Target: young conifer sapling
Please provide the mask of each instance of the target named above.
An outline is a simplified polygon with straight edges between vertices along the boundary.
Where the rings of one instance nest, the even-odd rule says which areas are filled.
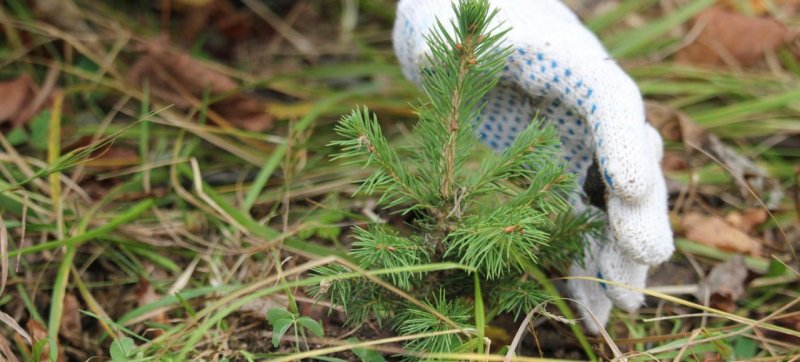
[[[485,0],[459,0],[454,6],[455,20],[447,24],[439,21],[427,39],[430,50],[420,80],[426,97],[415,107],[419,119],[413,131],[411,147],[392,147],[382,132],[376,116],[364,108],[357,109],[337,123],[336,130],[341,139],[332,143],[339,151],[334,158],[366,167],[372,172],[357,188],[356,194],[379,196],[379,206],[407,215],[408,223],[402,233],[391,225],[377,224],[353,228],[353,242],[350,255],[360,269],[373,271],[380,270],[379,278],[413,297],[416,304],[367,278],[341,280],[336,278],[337,274],[353,271],[339,264],[314,270],[326,280],[310,291],[318,298],[327,300],[343,308],[352,326],[369,320],[388,325],[400,335],[430,334],[454,330],[462,331],[413,339],[404,346],[409,350],[424,353],[447,352],[475,352],[483,349],[482,331],[475,331],[476,326],[504,312],[520,317],[548,298],[536,282],[527,277],[526,271],[535,268],[561,267],[581,256],[585,233],[598,233],[599,226],[590,215],[573,215],[566,198],[577,184],[560,161],[559,142],[554,128],[535,119],[502,154],[494,154],[477,142],[475,122],[484,106],[483,97],[496,85],[511,49],[501,45],[506,30],[489,27],[495,13]],[[461,268],[433,267],[448,262]]]

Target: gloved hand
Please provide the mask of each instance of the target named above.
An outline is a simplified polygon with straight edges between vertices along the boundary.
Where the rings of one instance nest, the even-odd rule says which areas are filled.
[[[536,114],[547,117],[557,127],[562,143],[563,157],[582,185],[595,158],[606,189],[605,199],[608,219],[607,244],[588,239],[585,263],[570,267],[571,275],[594,277],[643,288],[649,267],[666,261],[675,250],[668,220],[666,187],[659,165],[662,154],[662,141],[657,131],[647,124],[641,94],[633,81],[611,58],[597,39],[564,4],[557,0],[490,0],[491,7],[500,10],[491,27],[512,28],[505,39],[515,52],[509,57],[498,86],[487,95],[487,104],[481,115],[478,135],[483,143],[499,152],[507,148]],[[424,38],[438,19],[448,26],[454,14],[450,0],[400,0],[393,35],[395,50],[406,77],[419,85],[419,75],[429,49]],[[567,285],[574,299],[585,305],[605,325],[613,303],[626,311],[636,311],[645,300],[642,294],[625,288],[583,280],[570,280]],[[593,207],[586,202],[586,194],[572,195],[572,202],[577,212]],[[599,330],[585,310],[579,308],[588,331],[596,334]]]

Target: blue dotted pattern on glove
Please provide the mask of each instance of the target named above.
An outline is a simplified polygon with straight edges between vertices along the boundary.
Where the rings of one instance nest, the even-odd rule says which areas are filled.
[[[594,133],[600,128],[600,120],[593,120],[593,126],[583,118],[582,113],[591,116],[597,113],[598,105],[592,100],[594,91],[569,68],[561,68],[557,60],[548,58],[544,53],[530,51],[520,48],[513,55],[509,56],[498,86],[490,92],[485,99],[487,103],[480,116],[478,131],[478,136],[482,142],[497,152],[502,152],[527,125],[536,113],[550,120],[557,128],[562,145],[563,157],[569,165],[569,170],[579,176],[579,182],[583,183],[586,172],[592,161],[592,154],[597,147],[602,147],[603,139],[599,138],[593,143]],[[598,159],[607,184],[613,188],[613,179],[603,166],[608,161],[602,153]],[[579,113],[578,107],[584,111]]]

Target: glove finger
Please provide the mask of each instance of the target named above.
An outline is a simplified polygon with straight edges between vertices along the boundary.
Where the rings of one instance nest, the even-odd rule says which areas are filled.
[[[609,187],[607,204],[611,229],[622,250],[632,259],[645,264],[653,265],[665,261],[673,253],[672,236],[667,216],[666,187],[658,162],[662,151],[661,140],[657,132],[644,122],[642,109],[629,111],[642,115],[641,123],[630,127],[630,133],[636,135],[632,141],[625,130],[618,130],[628,136],[614,138],[613,147],[605,144],[601,134],[602,122],[589,110],[583,112],[595,118],[584,118],[567,101],[577,90],[569,88],[561,88],[555,84],[569,84],[571,78],[580,75],[576,73],[555,82],[546,82],[543,87],[551,90],[542,94],[534,105],[558,127],[564,145],[565,159],[570,162],[572,171],[577,173],[581,184],[590,163],[585,160],[587,150],[593,147],[591,140],[595,141],[595,151],[604,181]],[[523,66],[530,61],[511,58],[507,80],[522,82],[520,88],[529,94],[536,91],[536,80],[522,81],[531,67]],[[589,88],[583,98],[573,98],[574,106],[589,104],[593,94]],[[630,169],[631,174],[622,176],[611,167],[618,161],[628,165],[618,169]],[[613,187],[615,180],[629,180],[624,183],[631,190],[620,192]],[[642,102],[635,85],[631,85],[629,98]],[[616,153],[605,152],[603,147],[612,147]],[[585,119],[594,120],[595,126],[589,127]],[[523,52],[515,57],[524,57],[527,52]],[[549,68],[545,72],[553,73],[557,71]],[[536,74],[537,79],[542,79],[542,74]],[[620,126],[620,121],[610,123]]]
[[[648,265],[639,263],[629,259],[623,255],[615,244],[609,244],[603,246],[598,257],[601,261],[598,266],[602,278],[611,281],[638,288],[644,288],[646,284],[647,273],[649,269]],[[615,305],[628,312],[635,312],[644,302],[644,295],[640,292],[610,284],[601,284],[606,294]]]
[[[666,261],[674,251],[673,237],[668,217],[668,210],[666,184],[660,168],[654,169],[653,188],[640,202],[632,203],[610,194],[607,202],[609,225],[619,250],[629,258],[643,264],[656,265]],[[657,163],[662,152],[660,148],[661,140],[656,131],[648,126],[648,134],[649,142],[657,147],[650,151],[652,162]]]
[[[595,149],[595,157],[598,161],[601,175],[608,188],[608,193],[627,202],[634,203],[641,202],[646,195],[652,190],[655,170],[658,166],[650,155],[649,145],[646,144],[647,134],[644,122],[644,109],[639,107],[629,106],[627,112],[634,112],[636,115],[616,116],[612,110],[596,118],[591,119]],[[641,106],[641,98],[627,101]],[[636,94],[629,97],[641,97]],[[604,103],[604,107],[610,106]]]
[[[578,44],[567,44],[559,41],[548,45],[537,44],[538,38],[522,46],[509,60],[507,78],[514,80],[531,97],[551,100],[550,104],[545,104],[545,116],[551,111],[564,114],[563,120],[579,135],[590,141],[600,164],[604,181],[613,194],[630,202],[637,202],[652,188],[652,171],[655,167],[648,151],[643,100],[636,85],[617,64],[609,60],[603,49],[592,51],[566,48],[583,48]],[[562,112],[553,108],[563,108]]]
[[[595,335],[599,334],[602,325],[604,327],[608,320],[612,306],[612,302],[607,296],[601,286],[601,284],[594,281],[571,279],[567,281],[567,287],[572,297],[580,304],[577,308],[587,332]],[[598,256],[600,247],[591,239],[585,252],[586,258],[583,264],[575,263],[570,267],[570,275],[574,277],[598,277],[599,271],[596,257]],[[593,316],[600,322],[601,326],[597,325],[592,317]]]

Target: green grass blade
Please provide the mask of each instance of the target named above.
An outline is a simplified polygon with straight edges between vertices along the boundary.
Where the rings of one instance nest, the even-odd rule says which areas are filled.
[[[435,264],[419,265],[407,267],[387,269],[382,269],[361,273],[355,272],[339,274],[333,278],[321,276],[314,277],[298,280],[288,281],[284,284],[280,285],[274,285],[267,288],[262,288],[252,293],[227,304],[215,313],[210,315],[200,324],[195,327],[185,342],[177,357],[177,360],[187,360],[187,357],[201,338],[205,336],[209,329],[220,322],[226,317],[251,301],[259,299],[288,288],[307,287],[321,282],[324,280],[344,280],[358,278],[368,275],[376,276],[394,273],[418,273],[456,269],[469,270],[469,268],[456,263],[439,263]]]
[[[73,242],[66,246],[66,251],[62,259],[57,272],[53,286],[53,290],[51,299],[48,326],[48,333],[49,355],[51,361],[57,360],[58,352],[57,343],[61,320],[63,313],[63,302],[66,292],[67,285],[69,277],[69,271],[76,253],[76,248]]]
[[[56,275],[51,296],[50,312],[47,329],[50,360],[58,360],[58,335],[63,309],[63,302],[67,285],[70,267],[76,252],[75,245],[68,244]],[[61,148],[61,112],[63,101],[63,95],[58,94],[54,101],[49,126],[47,155],[48,165],[52,167],[57,163],[60,156]],[[63,210],[61,206],[61,176],[59,172],[55,172],[48,175],[50,187],[50,196],[52,200],[53,211],[56,216],[56,235],[62,239],[64,235],[64,223]]]
[[[141,317],[149,313],[162,308],[169,308],[170,306],[179,304],[181,300],[187,301],[196,298],[216,293],[220,293],[225,294],[233,291],[241,287],[241,285],[226,285],[224,286],[208,286],[195,289],[187,290],[181,292],[176,295],[171,295],[165,296],[155,301],[136,308],[128,312],[118,319],[116,323],[120,325],[125,325],[131,321]]]
[[[477,334],[478,344],[478,354],[484,354],[484,343],[486,324],[485,310],[480,282],[479,273],[473,273],[474,284],[475,312],[475,326]]]
[[[586,22],[586,26],[591,30],[595,32],[599,32],[614,24],[618,23],[631,13],[645,9],[658,2],[656,0],[628,0],[615,7],[614,9],[592,19]]]
[[[752,116],[769,112],[780,110],[789,105],[797,102],[800,97],[800,89],[794,89],[784,93],[763,97],[755,98],[749,101],[736,103],[729,106],[723,107],[713,108],[703,112],[699,112],[691,114],[696,122],[707,128],[713,128],[728,125],[737,122],[745,121]]]
[[[241,209],[245,212],[248,212],[258,197],[272,174],[284,156],[287,149],[286,143],[282,143],[273,152],[261,168],[247,193]],[[356,89],[352,91],[340,93],[319,102],[301,119],[297,123],[294,127],[295,131],[303,131],[320,115],[329,108],[355,95],[366,94],[377,89],[375,83],[370,85]]]
[[[134,220],[154,205],[155,201],[152,199],[146,199],[127,209],[124,213],[119,215],[105,224],[97,228],[69,238],[43,243],[20,249],[9,251],[9,257],[15,257],[18,255],[26,255],[56,248],[67,245],[78,245],[82,243],[102,236],[114,230],[118,227]]]
[[[623,57],[635,55],[639,51],[663,35],[691,18],[708,7],[716,3],[716,0],[698,0],[680,8],[671,14],[644,27],[629,30],[616,36],[607,37],[605,42],[610,53],[615,57]]]
[[[526,269],[540,284],[548,294],[555,296],[559,295],[558,291],[548,277],[543,273],[534,264],[529,264]],[[589,359],[593,361],[597,361],[599,360],[587,338],[579,324],[570,324],[570,328],[576,338]],[[557,306],[557,307],[564,317],[571,320],[576,320],[570,308],[563,299],[558,298],[551,301]]]
[[[283,235],[276,230],[264,225],[260,224],[251,217],[249,213],[244,212],[236,208],[216,191],[210,185],[203,183],[203,192],[229,216],[235,221],[249,232],[267,241],[280,239]],[[345,252],[338,249],[329,248],[318,244],[305,241],[298,238],[289,237],[282,240],[285,246],[319,256],[323,256],[336,255],[346,259],[350,259]],[[179,170],[187,177],[193,178],[193,174],[186,165],[178,165]]]

